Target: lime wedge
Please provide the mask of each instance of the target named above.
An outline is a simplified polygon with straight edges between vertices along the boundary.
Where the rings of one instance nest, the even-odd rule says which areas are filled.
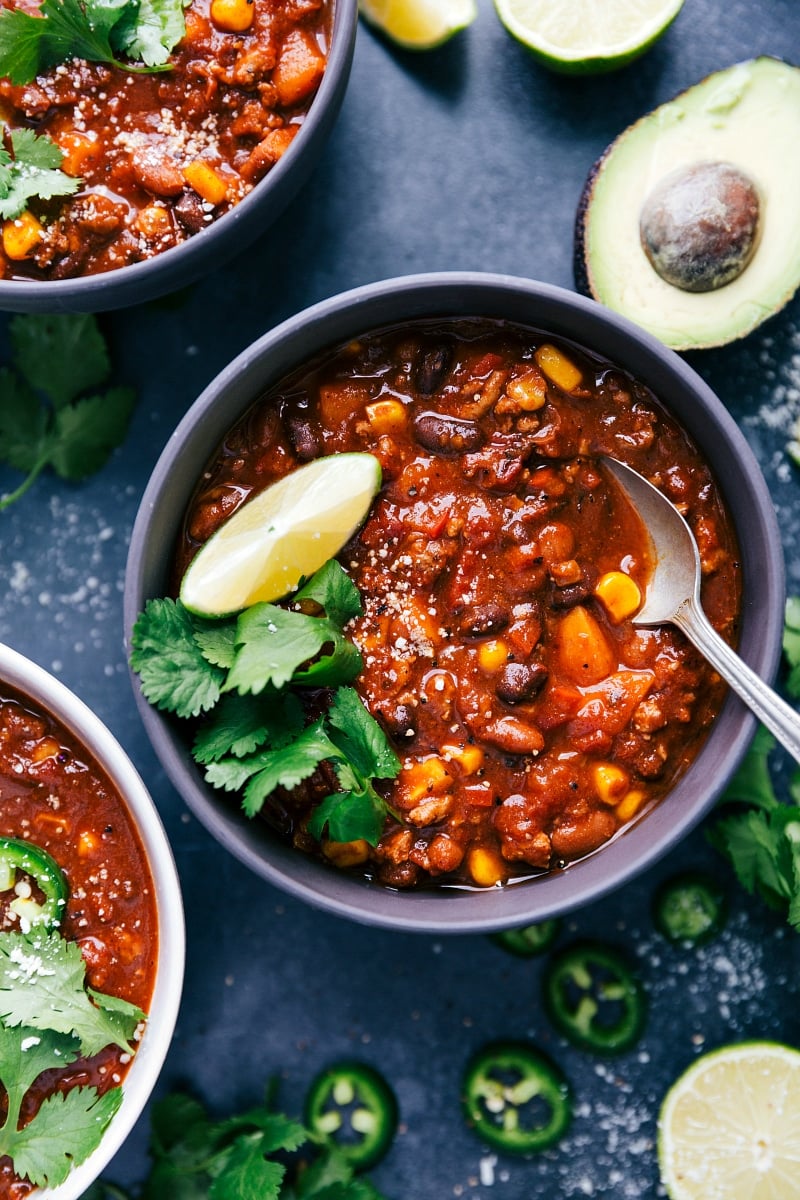
[[[511,34],[525,45],[549,68],[566,73],[591,74],[615,69],[638,57],[662,35],[681,9],[684,0],[552,0],[494,0],[500,19]]]
[[[215,617],[237,612],[257,602],[278,600],[293,591],[304,577],[308,577],[339,552],[365,518],[382,481],[379,460],[369,453],[344,453],[316,459],[274,483],[244,503],[205,543],[188,567],[181,584],[180,598],[185,607],[197,615]]]
[[[799,1200],[800,1188],[800,1051],[780,1044],[768,1042],[745,1042],[708,1053],[693,1063],[669,1090],[659,1115],[659,1158],[662,1180],[672,1200]]]
[[[445,42],[455,34],[473,22],[477,15],[476,0],[359,0],[360,11],[367,21],[389,37],[395,43],[407,49],[418,50],[431,49]]]

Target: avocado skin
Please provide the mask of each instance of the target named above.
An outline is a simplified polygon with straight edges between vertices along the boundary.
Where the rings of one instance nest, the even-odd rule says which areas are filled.
[[[620,142],[658,110],[672,103],[678,103],[696,89],[727,72],[732,72],[738,67],[745,68],[763,61],[777,64],[796,71],[800,71],[798,65],[776,55],[761,55],[756,58],[739,62],[708,75],[659,104],[626,127],[613,141],[609,143],[592,165],[587,175],[577,204],[573,240],[573,275],[576,292],[600,303],[604,303],[593,286],[587,243],[587,225],[597,183],[605,164]],[[693,350],[719,347],[749,334],[756,325],[731,335],[685,345],[668,342],[674,350]],[[773,316],[789,302],[797,289],[797,285],[785,294],[781,304],[763,317],[759,324]],[[621,315],[636,320],[631,314],[620,309]]]

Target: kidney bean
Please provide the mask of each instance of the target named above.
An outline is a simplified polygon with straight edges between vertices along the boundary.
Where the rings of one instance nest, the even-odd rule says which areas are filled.
[[[319,456],[322,448],[319,436],[311,422],[306,416],[298,413],[291,413],[286,416],[284,421],[289,439],[300,461],[309,461]]]
[[[557,821],[551,833],[551,841],[553,852],[561,858],[572,860],[585,855],[596,849],[610,838],[616,830],[616,820],[609,810],[588,810],[581,813],[568,814]]]
[[[484,741],[510,754],[536,754],[544,748],[544,738],[537,727],[509,715],[488,722],[481,730],[481,736]]]
[[[433,412],[425,412],[414,418],[413,424],[417,441],[426,449],[434,453],[447,454],[457,454],[478,449],[484,442],[484,433],[473,422]]]
[[[510,615],[506,607],[496,602],[489,602],[485,604],[470,606],[461,617],[459,623],[459,630],[463,633],[475,636],[480,636],[497,632],[506,627],[510,619]]]
[[[544,664],[537,662],[529,664],[510,662],[503,667],[498,677],[495,688],[498,698],[511,705],[530,699],[540,691],[548,677],[548,671]]]

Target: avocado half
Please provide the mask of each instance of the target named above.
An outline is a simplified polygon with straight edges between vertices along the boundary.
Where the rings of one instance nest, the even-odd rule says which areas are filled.
[[[634,320],[675,350],[717,347],[744,336],[786,304],[800,283],[800,69],[777,59],[762,56],[715,73],[635,122],[613,142],[590,172],[579,205],[576,224],[575,271],[577,288],[606,306]],[[751,183],[757,199],[734,214],[712,195],[691,196],[691,176],[707,179],[724,178],[722,169]],[[665,194],[673,206],[660,223],[649,220],[654,198],[663,219]],[[751,224],[747,238],[735,226],[745,207]],[[725,269],[709,272],[709,255],[724,258],[728,252]],[[667,256],[673,265],[678,255],[678,273],[658,270]],[[662,240],[655,254],[649,234],[655,228]],[[729,270],[731,255],[741,254],[738,270]],[[717,209],[716,228],[708,235],[714,213]]]

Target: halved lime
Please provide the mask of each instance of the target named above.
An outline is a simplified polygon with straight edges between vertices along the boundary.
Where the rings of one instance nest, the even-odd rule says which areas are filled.
[[[393,42],[407,49],[418,50],[433,49],[473,22],[478,13],[475,0],[359,0],[360,11],[367,21],[387,35]]]
[[[662,1181],[672,1200],[799,1200],[800,1191],[800,1051],[778,1043],[760,1041],[732,1044],[702,1056],[684,1072],[666,1095],[659,1117],[659,1159]]]
[[[684,0],[543,0],[494,0],[500,19],[511,34],[525,45],[549,68],[566,73],[589,74],[613,70],[633,60],[651,46],[665,31],[680,11]]]
[[[215,617],[237,612],[259,601],[274,601],[287,595],[340,550],[363,521],[382,482],[379,461],[369,453],[344,453],[316,459],[267,487],[238,508],[198,552],[185,573],[179,595],[184,606],[197,615]]]

